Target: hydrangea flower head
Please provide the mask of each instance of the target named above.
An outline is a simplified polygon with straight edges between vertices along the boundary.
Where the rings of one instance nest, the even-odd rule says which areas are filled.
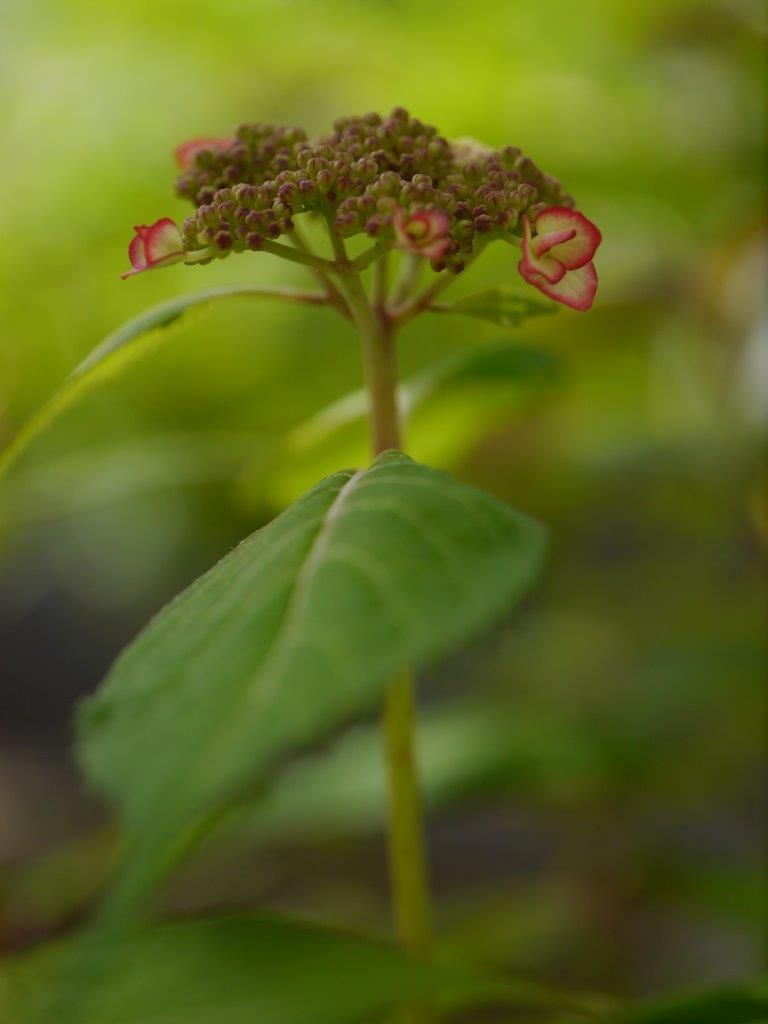
[[[182,258],[166,222],[163,256],[153,242],[142,251],[135,241],[135,253],[144,265],[133,264],[135,272],[184,258],[187,263],[203,263],[247,250],[256,251],[294,230],[296,216],[306,213],[320,214],[341,239],[368,234],[384,249],[396,247],[424,256],[434,271],[461,272],[478,247],[499,238],[520,245],[523,253],[518,269],[524,279],[557,301],[578,309],[589,309],[598,281],[592,259],[601,237],[594,225],[574,209],[574,201],[553,176],[542,171],[514,145],[493,149],[469,137],[453,142],[400,107],[385,116],[375,113],[337,119],[330,132],[312,141],[302,128],[268,124],[243,124],[230,137],[196,138],[179,145],[175,156],[181,169],[175,191],[195,207],[181,227]]]

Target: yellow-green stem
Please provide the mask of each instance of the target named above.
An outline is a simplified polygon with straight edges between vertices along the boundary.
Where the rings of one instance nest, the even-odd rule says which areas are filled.
[[[417,954],[427,953],[431,943],[431,913],[427,862],[424,839],[422,805],[414,740],[415,709],[414,704],[414,681],[410,670],[406,670],[390,682],[386,697],[383,727],[389,790],[389,821],[388,844],[395,924],[401,945],[410,952]]]
[[[431,938],[431,916],[422,804],[418,780],[414,738],[414,702],[412,673],[407,669],[392,680],[387,691],[383,723],[383,734],[389,796],[389,859],[394,920],[400,943],[409,952],[423,954],[429,949]],[[349,306],[362,340],[366,383],[370,402],[370,418],[373,454],[401,446],[397,401],[396,341],[392,321],[383,309],[373,310],[358,274],[353,270],[341,277]]]

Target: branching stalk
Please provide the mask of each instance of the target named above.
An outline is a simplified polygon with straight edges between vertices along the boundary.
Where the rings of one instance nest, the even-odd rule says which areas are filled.
[[[411,294],[417,283],[424,264],[424,258],[415,253],[407,252],[402,255],[397,279],[394,286],[390,300],[390,304],[393,309],[401,305]]]
[[[262,250],[290,261],[304,265],[325,273],[338,273],[339,269],[335,261],[329,260],[311,253],[274,241],[263,241]]]
[[[384,746],[389,788],[389,852],[393,910],[398,937],[404,949],[415,954],[427,953],[431,940],[431,917],[422,805],[415,760],[413,679],[410,671],[404,671],[390,683],[386,698],[383,722]],[[369,394],[372,449],[374,455],[402,445],[397,404],[396,327],[381,301],[385,281],[384,270],[378,269],[375,290],[379,300],[373,308],[354,264],[348,260],[344,244],[329,225],[334,251],[341,269],[340,283],[361,337],[366,385]]]
[[[311,267],[313,272],[319,284],[323,287],[329,303],[339,310],[346,318],[351,319],[351,314],[340,291],[325,271],[316,267]],[[305,254],[313,257],[317,255],[312,249],[300,230],[295,226],[288,236],[296,249]]]
[[[435,282],[409,301],[396,303],[394,294],[390,312],[391,317],[398,329],[431,306],[432,302],[456,280],[458,275],[447,270],[443,270]],[[467,267],[477,259],[485,247],[484,243],[478,242],[472,255],[468,258],[466,263]]]

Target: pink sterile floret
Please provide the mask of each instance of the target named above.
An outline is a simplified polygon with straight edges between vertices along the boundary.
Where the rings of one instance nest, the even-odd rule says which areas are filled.
[[[592,258],[601,241],[601,234],[597,227],[579,212],[565,207],[549,207],[540,212],[533,223],[537,235],[532,235],[531,225],[527,216],[523,218],[522,258],[518,266],[521,276],[550,298],[581,311],[590,309],[596,293],[598,280]]]
[[[440,260],[452,244],[448,234],[449,220],[444,212],[437,210],[428,210],[407,216],[403,210],[399,208],[395,210],[394,223],[395,236],[399,246],[435,261]]]
[[[172,264],[184,260],[186,256],[180,230],[171,218],[163,218],[148,226],[138,226],[134,229],[136,233],[129,246],[128,253],[132,269],[121,275],[123,279],[141,272]]]
[[[186,170],[192,166],[197,155],[204,150],[220,151],[229,147],[233,142],[232,138],[210,137],[200,137],[185,141],[177,146],[174,150],[174,156],[177,164],[181,170]]]

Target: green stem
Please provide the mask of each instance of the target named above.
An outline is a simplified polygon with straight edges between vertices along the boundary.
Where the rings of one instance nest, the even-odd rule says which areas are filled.
[[[410,296],[418,281],[424,264],[424,258],[412,252],[406,252],[402,255],[397,279],[395,283],[389,305],[394,309],[400,306]]]
[[[388,288],[389,254],[385,254],[374,264],[372,273],[373,275],[371,301],[374,311],[379,316],[383,316],[385,309],[387,292]]]
[[[429,949],[431,938],[430,903],[422,805],[415,757],[413,680],[410,671],[402,671],[390,684],[387,692],[383,722],[384,744],[389,790],[389,853],[393,912],[400,944],[409,952],[422,955]],[[373,309],[357,272],[348,262],[342,239],[333,242],[339,266],[346,268],[340,279],[355,323],[361,335],[366,383],[370,402],[370,420],[373,455],[401,445],[398,411],[395,325],[383,308]]]
[[[420,294],[410,301],[391,309],[391,316],[399,328],[430,307],[432,301],[456,280],[457,275],[451,271],[443,270],[437,280]]]
[[[358,271],[364,270],[371,264],[390,251],[393,247],[392,242],[377,242],[354,259],[351,262],[352,267]]]
[[[444,269],[438,276],[435,282],[410,300],[399,304],[393,300],[390,315],[398,329],[430,307],[434,299],[454,283],[459,274]],[[487,243],[486,241],[481,241],[476,244],[474,252],[469,256],[466,262],[466,268],[481,255]]]
[[[405,670],[390,682],[386,698],[383,726],[389,793],[389,828],[388,839],[393,905],[398,936],[404,949],[415,954],[427,954],[431,944],[431,915],[427,861],[424,838],[422,803],[415,755],[414,732],[415,721],[413,676],[411,670]]]
[[[304,265],[326,273],[338,273],[339,269],[335,262],[284,244],[272,241],[265,241],[262,246],[262,250],[281,257],[290,261]]]
[[[352,271],[343,279],[347,300],[355,323],[361,335],[365,378],[370,404],[369,413],[373,456],[400,446],[400,435],[397,397],[396,339],[389,318],[372,309],[361,280],[356,271]]]
[[[319,284],[323,287],[329,303],[333,306],[347,318],[351,320],[351,315],[342,294],[326,272],[312,265],[311,269]],[[289,236],[290,240],[297,250],[312,257],[317,255],[312,249],[300,230],[295,225]]]

